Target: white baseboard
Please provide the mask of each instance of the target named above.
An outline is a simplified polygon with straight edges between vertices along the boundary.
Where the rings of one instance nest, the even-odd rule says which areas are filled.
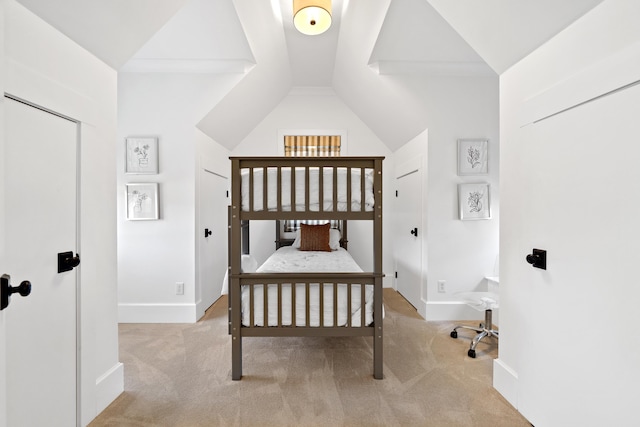
[[[200,300],[196,302],[195,309],[196,307],[196,312],[195,317],[196,315],[196,321],[202,318],[209,307],[205,307],[203,302],[201,298]]]
[[[197,320],[196,310],[197,308],[195,303],[183,304],[132,304],[120,303],[118,306],[118,323],[195,323]]]
[[[518,409],[518,374],[498,358],[494,360],[493,367],[493,386],[514,408]]]
[[[485,315],[484,311],[479,311],[473,308],[461,301],[438,301],[434,302],[426,302],[425,307],[425,313],[420,313],[426,320],[435,321],[455,321],[476,320],[480,321],[484,320]],[[492,321],[494,325],[498,326],[498,310],[494,308]]]
[[[124,377],[123,364],[119,362],[106,372],[96,380],[96,414],[100,413],[116,399],[124,390]]]

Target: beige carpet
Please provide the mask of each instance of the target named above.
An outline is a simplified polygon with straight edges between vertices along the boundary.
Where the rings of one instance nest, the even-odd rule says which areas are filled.
[[[466,356],[473,331],[461,331],[457,340],[448,336],[453,324],[448,322],[425,322],[401,296],[391,289],[385,289],[384,380],[373,380],[371,338],[247,338],[243,340],[244,360],[242,381],[232,381],[230,377],[231,361],[230,337],[227,333],[227,300],[223,297],[209,309],[203,319],[195,324],[120,324],[120,359],[125,365],[125,392],[91,423],[90,427],[109,426],[402,426],[445,426],[530,427],[529,423],[492,388],[492,361],[497,355],[497,344],[494,338],[478,345],[476,360]]]

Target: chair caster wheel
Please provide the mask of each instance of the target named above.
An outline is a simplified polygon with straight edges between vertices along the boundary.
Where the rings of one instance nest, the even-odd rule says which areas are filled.
[[[472,349],[471,349],[469,350],[468,351],[468,356],[472,358],[476,358],[476,351]]]
[[[453,338],[457,338],[457,330],[456,332],[455,330],[451,332],[450,335]]]

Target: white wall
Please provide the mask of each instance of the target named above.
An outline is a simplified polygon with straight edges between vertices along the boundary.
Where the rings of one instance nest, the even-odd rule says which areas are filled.
[[[4,91],[81,121],[81,180],[80,199],[81,239],[80,244],[83,267],[79,270],[82,287],[79,320],[81,327],[81,344],[79,362],[81,369],[81,424],[86,425],[123,390],[123,377],[122,366],[118,361],[116,305],[115,177],[113,167],[115,160],[114,142],[116,133],[116,72],[12,0],[4,0],[5,24],[3,30],[6,44],[2,59],[4,70]],[[5,326],[0,315],[0,330]]]
[[[637,267],[640,262],[640,200],[640,170],[636,164],[640,154],[638,113],[640,105],[640,86],[635,86],[536,123],[532,122],[640,79],[640,3],[635,0],[607,0],[501,76],[501,190],[502,194],[500,260],[501,324],[499,358],[494,363],[494,386],[535,426],[579,426],[631,425],[637,417],[636,400],[640,371],[637,361],[637,339],[631,326],[639,323],[640,288],[637,284]],[[534,269],[524,261],[533,248],[548,250],[548,270]]]
[[[409,87],[424,105],[427,113],[428,133],[423,133],[394,153],[394,161],[397,166],[420,154],[426,162],[423,169],[427,171],[425,191],[422,196],[425,215],[422,226],[426,232],[423,236],[423,280],[421,292],[424,305],[418,308],[419,313],[428,320],[483,319],[483,313],[469,308],[455,294],[459,292],[486,290],[485,276],[495,276],[498,253],[500,198],[499,188],[498,77],[449,77],[425,76],[393,76]],[[491,186],[491,219],[478,221],[459,221],[458,214],[457,183],[488,182]],[[489,140],[489,175],[461,177],[457,175],[457,140],[463,138],[485,138]],[[437,280],[446,280],[446,293],[437,293]]]
[[[220,174],[228,174],[229,165],[219,159],[226,159],[226,150],[197,130],[196,124],[240,78],[240,74],[218,74],[120,73],[118,79],[118,129],[117,152],[118,202],[118,294],[120,322],[195,322],[202,313],[198,312],[197,269],[196,211],[197,169],[199,162],[212,163],[212,167],[220,169]],[[124,175],[124,146],[126,136],[151,135],[159,137],[159,173],[155,175]],[[160,221],[127,221],[125,213],[125,183],[132,182],[159,182]],[[184,282],[184,295],[176,295],[176,282]]]
[[[385,249],[383,253],[383,268],[387,276],[384,281],[385,286],[391,286],[393,267],[391,254],[390,215],[390,194],[393,165],[390,151],[356,115],[342,102],[330,88],[293,88],[289,95],[231,152],[235,156],[273,156],[282,155],[278,149],[278,135],[280,130],[339,130],[346,131],[346,143],[341,150],[342,156],[386,156],[383,166],[383,187],[385,192],[383,210],[383,240]],[[349,250],[360,266],[366,271],[373,271],[372,236],[372,226],[369,221],[349,221]],[[258,263],[262,263],[274,249],[275,228],[272,222],[251,221],[251,252],[256,258]]]

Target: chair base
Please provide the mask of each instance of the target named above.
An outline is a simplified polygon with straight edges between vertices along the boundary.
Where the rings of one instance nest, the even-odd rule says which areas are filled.
[[[475,331],[477,334],[473,339],[470,345],[470,349],[468,351],[468,356],[472,358],[476,358],[476,353],[475,349],[479,342],[484,338],[494,336],[497,340],[499,337],[499,333],[497,330],[491,329],[492,325],[492,310],[488,308],[485,312],[485,321],[479,325],[479,328],[476,328],[464,325],[459,325],[453,328],[450,334],[451,338],[457,338],[457,329],[467,329]]]

